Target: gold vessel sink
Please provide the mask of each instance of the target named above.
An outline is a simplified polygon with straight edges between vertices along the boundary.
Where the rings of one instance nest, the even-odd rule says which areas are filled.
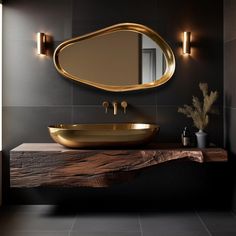
[[[135,145],[142,144],[149,142],[159,130],[159,126],[154,124],[136,123],[119,123],[113,124],[107,123],[105,124],[64,124],[52,125],[48,127],[50,135],[54,141],[64,146],[71,148],[83,148],[92,147],[115,146],[131,146]]]

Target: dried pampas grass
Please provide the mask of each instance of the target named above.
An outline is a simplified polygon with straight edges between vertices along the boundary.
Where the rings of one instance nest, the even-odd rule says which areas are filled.
[[[209,95],[208,92],[208,87],[207,83],[199,83],[199,87],[202,92],[203,96],[203,102],[200,101],[198,97],[193,96],[192,99],[192,106],[186,105],[182,107],[178,108],[178,112],[185,114],[188,118],[192,118],[195,127],[196,127],[200,130],[204,130],[207,126],[209,122],[209,117],[208,113],[216,113],[216,111],[212,109],[212,107],[213,103],[217,100],[218,96],[218,92],[216,91],[211,91]]]

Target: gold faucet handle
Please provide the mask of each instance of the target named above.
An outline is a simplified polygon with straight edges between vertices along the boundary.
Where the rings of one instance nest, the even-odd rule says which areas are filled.
[[[103,101],[102,105],[105,109],[105,113],[107,114],[108,112],[109,102],[107,101]]]
[[[115,101],[112,103],[114,111],[113,112],[114,115],[117,115],[118,106],[118,102]]]
[[[126,111],[128,104],[126,101],[122,101],[121,104],[122,109],[123,107],[124,113],[125,115],[126,113]]]

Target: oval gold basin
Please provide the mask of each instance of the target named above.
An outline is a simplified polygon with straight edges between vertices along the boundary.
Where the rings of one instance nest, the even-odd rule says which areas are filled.
[[[134,123],[122,123],[112,124],[106,123],[108,124],[64,124],[52,125],[48,127],[50,135],[54,141],[64,146],[72,148],[96,147],[111,146],[131,146],[135,145],[142,144],[149,142],[159,130],[159,126],[154,124]]]

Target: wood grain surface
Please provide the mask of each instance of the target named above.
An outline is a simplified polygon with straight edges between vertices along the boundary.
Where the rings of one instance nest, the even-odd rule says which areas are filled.
[[[170,148],[164,147],[153,147],[129,150],[116,150],[112,149],[106,150],[88,150],[68,149],[54,143],[35,143],[31,144],[23,144],[10,151],[10,177],[11,187],[37,187],[44,186],[67,187],[107,187],[113,184],[119,183],[131,180],[137,173],[146,169],[151,166],[154,166],[168,161],[184,159],[201,163],[206,162],[218,162],[227,161],[227,153],[224,149],[216,148],[199,149],[195,148],[181,148],[171,145]]]

